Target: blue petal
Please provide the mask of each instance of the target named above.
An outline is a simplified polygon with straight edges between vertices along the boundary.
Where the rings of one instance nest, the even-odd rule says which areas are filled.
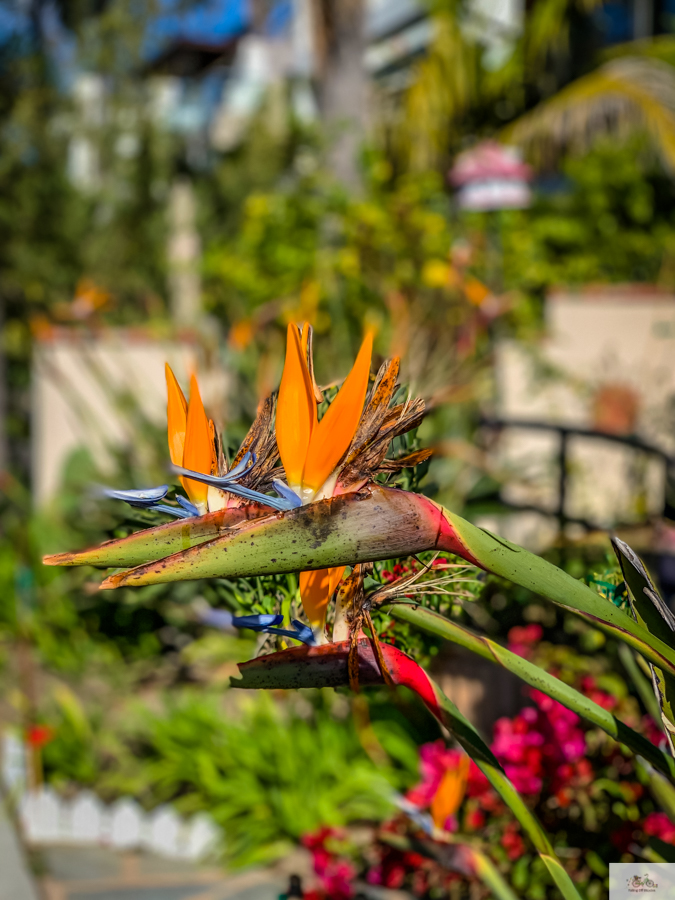
[[[197,616],[202,624],[221,629],[222,630],[229,630],[233,627],[233,616],[230,611],[210,608],[197,611]]]
[[[185,518],[192,517],[197,514],[178,507],[173,507],[163,504],[159,504],[150,506],[145,508],[162,512],[173,516],[177,518]]]
[[[267,633],[281,636],[285,636],[294,639],[311,646],[316,645],[316,640],[314,634],[310,628],[297,620],[293,620],[294,629],[289,629],[269,627],[261,630],[263,630]]]
[[[280,625],[283,620],[283,615],[277,614],[256,614],[241,616],[234,616],[230,611],[213,608],[197,612],[199,619],[203,624],[223,630],[238,629],[246,629],[261,632],[275,632],[274,626]]]
[[[125,491],[106,488],[103,489],[103,494],[109,498],[121,500],[135,508],[159,511],[179,518],[183,518],[198,515],[198,511],[190,504],[184,508],[168,506],[159,502],[165,497],[169,489],[168,485],[163,485],[156,488],[137,490],[129,490]],[[179,502],[185,498],[178,498]]]
[[[280,511],[287,511],[292,507],[288,501],[272,497],[244,487],[228,480],[230,476],[215,476],[207,475],[177,466],[171,466],[175,473],[245,498],[254,501],[264,504]]]
[[[297,633],[297,639],[305,643],[312,644],[316,642],[313,631],[312,631],[311,627],[293,618],[292,623]]]
[[[273,479],[272,483],[276,492],[294,508],[298,507],[302,505],[302,500],[289,486],[277,479]]]
[[[399,808],[416,824],[427,834],[431,836],[434,832],[434,826],[433,821],[430,815],[422,811],[404,796],[396,794],[394,797],[394,801]]]
[[[182,508],[187,512],[189,516],[199,516],[200,513],[197,507],[193,504],[186,498],[181,495],[176,495],[175,499]]]
[[[256,457],[254,453],[247,451],[238,464],[222,477],[230,479],[235,479],[248,473],[254,466],[256,462]]]
[[[120,490],[105,488],[103,490],[104,495],[112,499],[118,499],[140,508],[148,508],[160,501],[165,497],[169,489],[169,485],[163,485],[159,487],[139,490]]]
[[[261,614],[257,615],[250,615],[235,617],[232,620],[233,626],[237,628],[244,628],[256,631],[264,631],[271,626],[278,626],[283,620],[283,615],[275,614]]]

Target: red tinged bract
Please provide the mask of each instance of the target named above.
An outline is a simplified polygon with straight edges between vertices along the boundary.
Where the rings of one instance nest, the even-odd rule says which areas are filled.
[[[231,686],[246,689],[293,689],[343,686],[349,684],[348,663],[350,641],[344,641],[312,647],[296,647],[265,656],[261,656],[239,665],[241,679],[231,679]],[[396,686],[407,687],[415,692],[434,716],[445,723],[443,709],[435,686],[424,670],[410,657],[391,645],[382,643],[381,649],[389,673]],[[380,685],[386,683],[370,639],[363,639],[358,642],[359,679],[360,685]]]

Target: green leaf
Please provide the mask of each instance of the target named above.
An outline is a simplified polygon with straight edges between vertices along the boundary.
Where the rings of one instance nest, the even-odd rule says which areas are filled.
[[[475,873],[498,900],[517,900],[516,896],[510,887],[505,881],[496,867],[489,858],[489,857],[476,848],[469,846],[469,850]]]
[[[598,594],[585,584],[545,560],[514,544],[477,527],[445,509],[444,515],[456,537],[455,546],[447,548],[489,571],[543,596],[556,604],[576,614],[611,636],[629,644],[651,662],[675,675],[675,649],[638,623],[629,615]]]
[[[675,863],[675,847],[672,845],[656,837],[650,837],[648,844],[659,856],[661,861],[672,864]]]
[[[124,538],[108,541],[99,546],[80,551],[76,551],[46,556],[43,561],[46,566],[73,566],[88,565],[105,568],[130,567],[161,559],[175,553],[221,537],[243,522],[269,515],[271,509],[255,504],[215,511],[207,514],[168,522],[161,525],[136,532]]]
[[[638,623],[664,642],[673,643],[675,628],[675,617],[659,594],[643,562],[626,543],[614,536],[612,543],[628,587],[632,611]],[[654,691],[659,704],[661,721],[671,750],[671,754],[675,755],[675,746],[673,738],[675,734],[675,676],[650,662]]]
[[[640,659],[645,668],[649,665],[643,660],[626,644],[619,644],[618,655],[637,691],[648,713],[657,725],[660,721],[660,706],[652,684],[641,670],[639,661]]]
[[[673,822],[675,822],[675,787],[668,781],[645,760],[641,758],[640,765],[647,778],[649,787],[652,794],[662,808]]]
[[[482,657],[498,664],[515,674],[526,683],[551,697],[602,729],[613,738],[643,757],[675,783],[675,762],[644,737],[614,717],[611,713],[559,679],[527,660],[511,652],[494,641],[479,635],[431,610],[411,603],[391,603],[385,610],[386,614],[427,632],[460,645]]]

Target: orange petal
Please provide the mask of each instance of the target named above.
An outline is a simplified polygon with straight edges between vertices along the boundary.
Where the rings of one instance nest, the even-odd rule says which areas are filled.
[[[372,351],[373,332],[369,332],[364,339],[355,363],[338,394],[331,404],[312,435],[303,474],[303,487],[316,491],[321,487],[333,471],[348,448],[356,431],[363,408],[368,384]]]
[[[329,600],[342,577],[345,566],[318,570],[301,572],[299,578],[301,598],[305,613],[313,629],[323,630],[326,621],[327,607]]]
[[[313,331],[311,326],[306,322],[303,326],[301,337],[301,341],[307,363],[309,375],[313,390],[315,400],[318,405],[323,401],[324,397],[316,382],[315,377],[313,361]]]
[[[175,465],[182,466],[183,458],[187,417],[187,402],[175,376],[169,365],[165,363],[165,373],[167,385],[168,401],[167,411],[168,423],[168,441],[171,461]]]
[[[303,348],[297,327],[292,323],[288,325],[286,357],[279,392],[276,414],[276,435],[279,454],[284,467],[289,485],[299,487],[310,441],[317,420],[316,403],[314,399],[313,388],[306,361],[306,352]]]
[[[469,757],[463,754],[456,768],[449,769],[445,772],[431,804],[431,816],[437,828],[443,829],[448,818],[456,813],[461,803],[465,793],[469,767]]]
[[[190,401],[188,406],[186,428],[185,443],[182,467],[205,474],[212,474],[215,467],[215,450],[211,436],[211,431],[201,398],[197,381],[193,374],[190,384]],[[184,486],[192,502],[199,505],[206,506],[208,491],[208,486],[190,479],[184,479]]]

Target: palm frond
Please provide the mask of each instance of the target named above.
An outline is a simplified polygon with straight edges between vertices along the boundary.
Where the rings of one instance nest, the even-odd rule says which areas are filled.
[[[406,97],[404,150],[414,169],[422,170],[435,166],[446,150],[449,138],[459,119],[478,100],[479,48],[476,42],[464,34],[459,18],[454,11],[443,11],[433,16],[434,36],[427,57],[417,65],[415,77]]]
[[[612,61],[572,83],[550,99],[543,102],[503,130],[502,139],[524,147],[535,165],[551,165],[563,151],[584,152],[600,134],[625,134],[637,130],[645,130],[650,136],[667,171],[675,172],[675,69],[655,58],[623,57]]]
[[[607,61],[628,56],[633,57],[637,56],[658,59],[675,67],[675,35],[669,34],[664,34],[613,45],[604,49],[601,54],[601,61]]]

